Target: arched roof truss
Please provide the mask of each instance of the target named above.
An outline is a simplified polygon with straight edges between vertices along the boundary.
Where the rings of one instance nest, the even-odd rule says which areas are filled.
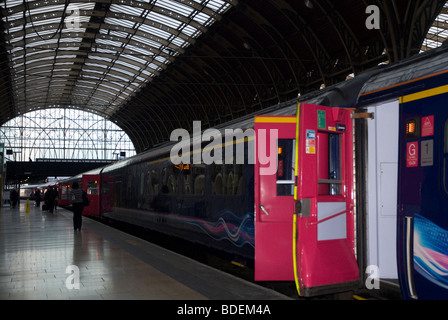
[[[1,16],[0,53],[0,124],[26,111],[56,107],[76,108],[103,116],[123,128],[132,140],[138,152],[169,139],[171,131],[177,128],[192,129],[193,120],[201,120],[205,129],[335,83],[381,63],[393,62],[425,50],[437,47],[447,38],[448,4],[445,0],[243,0],[0,0]],[[366,27],[368,5],[375,5],[380,10],[380,28],[371,30]]]

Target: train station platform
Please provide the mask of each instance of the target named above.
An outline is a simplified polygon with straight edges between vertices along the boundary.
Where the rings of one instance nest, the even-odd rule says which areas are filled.
[[[235,277],[100,223],[84,217],[82,232],[73,231],[72,212],[59,208],[56,213],[43,212],[31,203],[29,213],[26,212],[26,201],[22,201],[17,208],[4,207],[0,208],[0,300],[7,300],[242,300],[288,300],[289,298],[279,293]]]

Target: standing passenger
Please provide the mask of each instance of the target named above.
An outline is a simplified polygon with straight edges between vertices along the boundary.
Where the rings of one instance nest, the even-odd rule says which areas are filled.
[[[44,197],[44,201],[48,211],[53,214],[54,206],[55,191],[51,185],[45,193]]]
[[[12,208],[15,208],[18,202],[19,198],[19,194],[16,189],[12,189],[10,192],[10,200],[12,204]]]
[[[40,207],[41,195],[41,193],[39,189],[38,188],[35,192],[35,198],[36,206],[39,207]]]
[[[59,200],[59,193],[57,187],[55,187],[54,192],[54,210],[56,213],[57,209],[57,208]]]
[[[78,182],[74,182],[72,187],[70,190],[70,194],[73,206],[73,222],[74,230],[77,231],[75,230],[81,231],[82,221],[82,212],[84,207],[82,197],[83,192],[81,188],[79,188]]]

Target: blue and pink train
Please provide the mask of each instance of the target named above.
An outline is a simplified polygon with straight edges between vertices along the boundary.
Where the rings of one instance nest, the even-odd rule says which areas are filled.
[[[300,295],[307,296],[363,288],[371,281],[396,285],[404,299],[448,299],[448,47],[444,46],[397,63],[379,67],[358,75],[353,79],[300,97],[216,128],[224,138],[227,129],[241,129],[241,136],[212,145],[209,140],[200,140],[193,150],[222,155],[222,160],[211,163],[194,162],[194,151],[183,155],[192,161],[174,164],[170,156],[177,142],[169,142],[138,155],[60,183],[60,196],[62,201],[74,179],[80,179],[92,202],[83,214],[106,217],[140,226],[176,237],[181,241],[197,242],[254,264],[256,281],[295,281]],[[266,159],[275,162],[276,170],[264,170]],[[268,151],[261,160],[259,156],[260,143],[265,143]],[[255,152],[254,162],[250,161],[251,152]]]

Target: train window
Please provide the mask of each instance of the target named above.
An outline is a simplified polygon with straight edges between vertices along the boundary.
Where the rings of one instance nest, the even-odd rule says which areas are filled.
[[[223,193],[223,185],[224,187],[223,178],[223,165],[216,164],[212,164],[211,167],[211,180],[212,184],[211,185],[212,191],[212,195],[222,195]]]
[[[203,195],[205,192],[205,176],[206,166],[202,164],[200,165],[191,165],[188,175],[184,172],[182,181],[183,189],[183,193],[187,195]]]
[[[318,182],[319,184],[318,189],[319,195],[340,195],[342,190],[341,189],[342,180],[341,179],[341,154],[340,150],[341,142],[341,138],[340,134],[334,134],[322,132],[318,132],[318,155],[319,153],[318,162]]]
[[[205,191],[205,174],[206,166],[204,165],[195,165],[196,166],[193,166],[192,174],[191,172],[192,177],[191,181],[193,182],[193,194],[196,195],[203,195]]]
[[[162,169],[162,193],[169,194],[177,194],[178,186],[178,180],[179,170],[174,166],[172,165],[170,166]]]
[[[94,195],[98,194],[98,181],[94,180],[88,180],[87,187],[87,194],[92,195]]]
[[[110,192],[110,183],[108,181],[104,181],[103,179],[102,183],[101,194],[109,194]]]
[[[190,165],[190,172],[187,174],[184,173],[183,176],[182,183],[183,189],[183,193],[186,195],[192,194],[193,192],[192,173],[193,169]]]
[[[172,194],[177,194],[178,186],[178,178],[177,174],[173,173],[171,173],[168,178],[167,185],[168,185],[169,193]]]
[[[244,166],[239,164],[225,164],[224,167],[224,181],[223,179],[224,185],[224,194],[229,195],[242,195],[243,191],[242,189],[243,181],[243,170]]]
[[[145,174],[143,171],[140,175],[140,191],[139,193],[141,197],[144,193],[144,188]]]
[[[212,195],[243,195],[243,188],[244,166],[239,164],[233,164],[232,159],[228,159],[225,165],[215,164],[211,165],[211,189]]]
[[[153,169],[149,171],[150,184],[150,188],[152,192],[151,193],[155,195],[157,195],[159,192],[159,169]]]
[[[61,188],[61,194],[63,195],[67,195],[68,193],[68,189],[66,185],[62,185]]]
[[[277,196],[290,196],[294,195],[294,191],[295,163],[295,140],[287,139],[279,139],[278,142],[278,156],[277,185]]]

